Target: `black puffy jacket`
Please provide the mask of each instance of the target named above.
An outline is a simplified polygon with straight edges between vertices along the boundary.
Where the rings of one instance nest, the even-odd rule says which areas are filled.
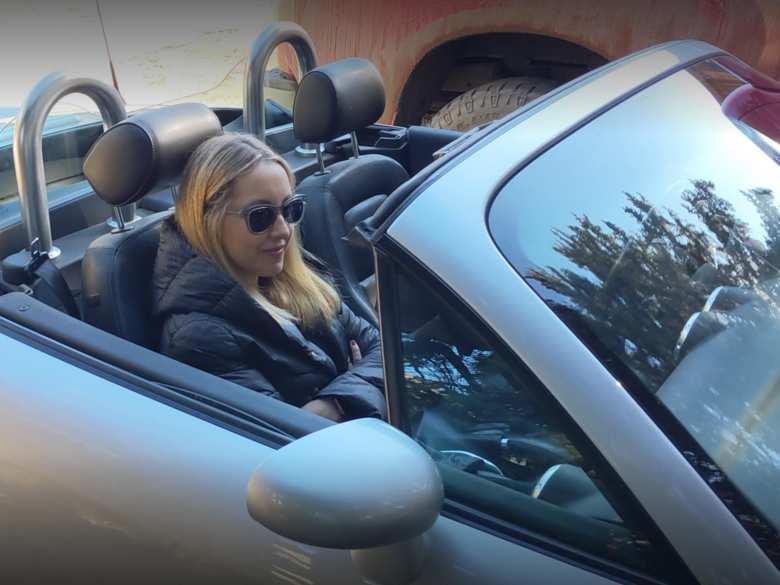
[[[383,378],[379,336],[375,327],[356,315],[343,303],[336,318],[316,331],[302,332],[296,325],[281,326],[265,310],[258,306],[239,284],[210,260],[196,252],[181,233],[172,217],[163,223],[153,279],[153,311],[164,322],[160,347],[162,352],[176,359],[241,385],[300,407],[315,397],[336,396],[348,419],[367,416],[385,418],[386,408],[382,392]],[[348,370],[349,342],[353,338],[359,344],[363,358]]]

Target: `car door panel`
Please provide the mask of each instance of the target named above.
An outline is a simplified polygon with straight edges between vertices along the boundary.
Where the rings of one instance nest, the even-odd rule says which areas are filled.
[[[440,517],[428,533],[430,546],[424,572],[413,585],[471,585],[477,582],[495,585],[519,585],[543,583],[547,585],[581,584],[586,585],[604,585],[618,582],[584,569],[497,536],[453,518]]]
[[[206,582],[226,579],[230,582],[290,583],[292,573],[310,581],[313,575],[322,582],[355,582],[347,552],[303,547],[271,533],[251,519],[246,509],[246,484],[253,468],[272,452],[271,448],[200,419],[41,352],[10,337],[0,336],[0,355],[17,366],[0,370],[0,517],[2,524],[0,575],[39,583],[53,576],[129,582],[142,578],[148,582]]]

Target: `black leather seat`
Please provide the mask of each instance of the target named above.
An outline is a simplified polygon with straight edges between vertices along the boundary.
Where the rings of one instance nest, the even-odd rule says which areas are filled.
[[[218,117],[207,107],[200,104],[181,104],[138,114],[112,127],[93,145],[84,162],[84,173],[97,195],[113,206],[122,206],[138,201],[148,193],[177,183],[191,152],[203,141],[222,132]],[[157,349],[161,329],[151,316],[152,289],[151,279],[159,241],[159,227],[172,211],[161,211],[134,222],[122,230],[101,236],[89,245],[82,263],[82,292],[84,321],[148,348]]]
[[[306,178],[299,185],[296,191],[307,195],[307,209],[302,228],[304,246],[328,265],[335,276],[344,300],[358,314],[376,324],[376,318],[369,292],[374,269],[371,251],[347,243],[346,238],[355,225],[371,216],[386,197],[408,178],[406,170],[396,161],[386,156],[370,154],[332,164],[326,170]],[[384,84],[372,62],[362,59],[345,59],[313,69],[304,76],[297,91],[293,111],[293,127],[296,138],[302,142],[323,143],[353,132],[375,123],[383,113],[385,105]]]

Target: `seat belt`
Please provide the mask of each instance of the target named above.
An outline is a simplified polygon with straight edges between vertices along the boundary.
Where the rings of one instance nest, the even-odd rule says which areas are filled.
[[[32,259],[27,268],[30,275],[40,280],[61,304],[67,313],[74,318],[81,319],[81,315],[70,289],[60,270],[56,267],[49,257],[47,251],[40,251],[37,239],[32,244],[30,248]]]

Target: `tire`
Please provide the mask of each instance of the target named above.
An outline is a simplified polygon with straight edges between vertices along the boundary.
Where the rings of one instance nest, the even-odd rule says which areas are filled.
[[[437,112],[430,120],[430,127],[460,131],[464,131],[502,117],[560,85],[556,81],[544,78],[522,77],[511,77],[486,83],[456,97]]]

